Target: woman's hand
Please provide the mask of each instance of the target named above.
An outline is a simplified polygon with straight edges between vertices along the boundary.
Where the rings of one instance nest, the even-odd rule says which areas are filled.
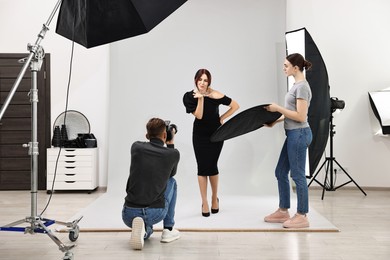
[[[279,112],[280,110],[280,106],[274,103],[272,103],[269,105],[264,107],[267,111],[272,112]]]
[[[194,89],[194,98],[200,98],[205,97],[216,98],[215,93],[215,91],[213,89],[209,88],[203,93],[196,89],[195,91]]]
[[[277,112],[281,113],[285,117],[298,122],[303,122],[307,119],[308,109],[308,103],[306,100],[302,99],[296,99],[296,110],[290,110],[283,107],[274,103],[272,103],[269,105],[264,107],[267,111],[272,112]]]
[[[262,126],[272,128],[277,122],[278,121],[274,121],[274,122],[267,124],[265,124]]]
[[[231,103],[229,105],[230,108],[222,115],[220,117],[220,121],[221,125],[223,124],[224,120],[225,120],[233,114],[235,114],[233,113],[239,109],[239,105],[238,104],[235,100],[231,100]]]
[[[204,95],[197,91],[193,93],[194,98],[200,98],[204,97]]]

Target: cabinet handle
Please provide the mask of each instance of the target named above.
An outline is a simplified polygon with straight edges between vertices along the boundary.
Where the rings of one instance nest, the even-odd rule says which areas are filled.
[[[72,166],[74,167],[66,166],[64,167],[67,169],[73,169],[77,167]]]
[[[75,163],[77,161],[64,161],[67,163]]]
[[[75,181],[65,181],[65,183],[75,183]]]
[[[67,176],[75,176],[77,174],[64,174]]]
[[[75,155],[65,155],[65,157],[75,157]]]

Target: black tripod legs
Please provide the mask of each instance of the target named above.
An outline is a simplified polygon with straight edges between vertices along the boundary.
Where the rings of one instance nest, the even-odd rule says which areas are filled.
[[[366,197],[367,195],[364,191],[353,179],[342,166],[338,163],[336,159],[334,159],[334,161],[340,168],[348,177],[351,180],[343,184],[336,187],[335,190],[344,186],[345,185],[350,183],[353,182]]]
[[[314,181],[318,184],[323,188],[322,192],[322,196],[321,198],[323,201],[325,190],[331,191],[329,190],[335,190],[333,189],[332,189],[328,186],[326,186],[327,181],[328,177],[328,174],[330,170],[329,165],[331,161],[331,158],[327,156],[325,160],[315,174],[310,182],[309,182],[308,186],[309,188],[313,181]],[[326,163],[326,172],[324,180],[324,183],[320,183],[316,178],[317,176],[325,165]],[[331,180],[332,184],[334,182]],[[331,174],[331,179],[332,179],[332,175]]]
[[[314,181],[320,185],[323,189],[322,194],[322,201],[325,193],[325,189],[327,191],[334,191],[352,182],[354,183],[365,196],[367,196],[367,195],[364,191],[353,179],[347,172],[337,161],[334,157],[326,157],[325,161],[322,164],[310,182],[309,182],[308,186],[309,188],[313,181]],[[333,175],[333,162],[337,164],[339,168],[343,171],[350,180],[336,187],[334,186]],[[326,165],[326,172],[325,176],[324,181],[325,182],[321,183],[316,179],[317,176],[325,165]],[[328,178],[330,179],[328,183]]]

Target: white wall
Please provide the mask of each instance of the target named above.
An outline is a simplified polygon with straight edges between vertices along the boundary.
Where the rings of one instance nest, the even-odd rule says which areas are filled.
[[[278,82],[283,82],[284,96],[286,81],[282,74],[282,65],[285,54],[284,48],[285,16],[285,1],[249,0],[242,1],[224,0],[197,0],[189,1],[154,29],[150,33],[111,44],[110,124],[108,190],[123,192],[129,171],[131,144],[137,140],[145,140],[145,125],[150,118],[156,116],[168,120],[178,125],[178,133],[176,137],[176,147],[182,152],[177,178],[182,193],[189,192],[197,196],[199,194],[196,174],[196,164],[192,146],[192,133],[193,115],[186,113],[182,100],[184,93],[194,88],[193,77],[198,68],[209,68],[213,77],[212,86],[236,100],[241,106],[240,111],[258,105],[278,100]],[[276,191],[274,169],[281,146],[282,136],[282,128],[263,129],[225,142],[219,162],[221,193],[257,193]]]
[[[109,45],[88,49],[75,43],[72,77],[69,98],[68,110],[76,110],[84,114],[89,120],[91,127],[91,131],[96,137],[98,141],[100,159],[99,164],[99,183],[102,187],[107,185],[107,146],[109,79]],[[0,0],[0,53],[27,53],[27,44],[35,42],[40,31],[52,12],[57,1],[49,0],[32,1],[28,0]],[[57,14],[51,24],[45,38],[41,43],[46,53],[50,53],[51,57],[51,119],[52,125],[58,115],[65,111],[65,102],[71,51],[71,41],[55,33],[56,21]]]
[[[287,31],[306,27],[316,43],[322,55],[327,67],[331,90],[331,96],[344,100],[346,104],[345,109],[340,113],[334,113],[335,134],[334,141],[334,155],[336,159],[342,166],[347,168],[350,175],[360,186],[373,187],[390,187],[390,165],[389,161],[390,149],[390,137],[375,136],[374,133],[380,128],[377,120],[373,114],[368,99],[368,92],[389,87],[390,83],[389,71],[390,61],[389,49],[390,43],[390,17],[387,12],[390,8],[390,2],[386,0],[363,1],[349,0],[338,1],[334,0],[325,1],[307,0],[288,0],[286,17]],[[345,175],[339,175],[336,183],[341,184],[348,179]],[[322,180],[321,176],[318,180]]]

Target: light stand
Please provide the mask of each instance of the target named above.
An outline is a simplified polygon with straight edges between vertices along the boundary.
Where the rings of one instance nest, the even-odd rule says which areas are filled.
[[[31,135],[32,141],[24,145],[24,146],[29,148],[29,154],[31,157],[31,215],[27,217],[4,226],[0,227],[0,231],[13,231],[33,234],[38,233],[42,233],[46,234],[59,246],[59,250],[66,253],[63,259],[73,259],[73,254],[70,250],[76,245],[65,245],[56,237],[48,227],[49,226],[56,223],[68,227],[69,239],[73,242],[77,240],[79,232],[78,224],[82,217],[72,222],[64,222],[43,218],[37,214],[38,169],[38,158],[39,152],[37,138],[37,107],[38,99],[37,78],[37,74],[41,67],[44,56],[44,51],[40,44],[49,28],[49,26],[55,14],[63,0],[59,0],[56,5],[48,20],[43,26],[34,45],[28,45],[28,49],[30,53],[28,57],[24,59],[24,64],[3,106],[0,111],[0,121],[3,116],[27,69],[30,65],[31,75],[31,83],[32,87],[29,93],[31,105],[31,125],[32,131]],[[30,225],[26,227],[16,227],[23,223],[27,223]]]
[[[326,157],[325,161],[323,162],[321,166],[313,177],[311,181],[309,182],[308,187],[312,184],[313,181],[317,182],[322,188],[323,186],[322,197],[322,201],[324,197],[325,190],[330,191],[334,191],[352,182],[356,185],[365,196],[367,195],[363,190],[352,178],[347,172],[337,161],[333,154],[333,138],[335,133],[334,129],[335,125],[333,123],[333,112],[335,111],[332,111],[330,121],[330,157]],[[336,163],[343,172],[348,176],[350,180],[341,185],[335,187],[333,177],[334,166],[333,163]],[[323,184],[316,180],[316,177],[324,166],[325,166],[326,163],[326,172]],[[326,185],[327,180],[328,178],[328,174],[330,179],[329,181],[329,185]]]

